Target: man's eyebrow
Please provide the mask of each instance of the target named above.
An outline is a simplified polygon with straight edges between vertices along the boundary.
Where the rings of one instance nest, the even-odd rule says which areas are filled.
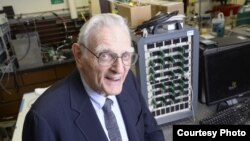
[[[104,52],[111,52],[111,50],[106,47],[102,45],[98,45],[95,50],[97,53]]]
[[[99,49],[97,48],[95,52],[99,54],[99,53],[103,53],[103,52],[107,53],[111,53],[113,52],[109,49],[104,49],[106,48]]]
[[[98,53],[105,52],[109,52],[113,53],[113,51],[106,47],[102,45],[98,45],[96,48],[95,52]],[[134,52],[134,48],[131,46],[129,49],[124,51],[124,53],[127,52]]]

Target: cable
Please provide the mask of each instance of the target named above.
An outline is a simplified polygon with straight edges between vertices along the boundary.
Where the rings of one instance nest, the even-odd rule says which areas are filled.
[[[192,113],[194,122],[196,119],[195,118],[195,114],[194,107],[193,103],[191,103]],[[192,95],[191,98],[194,96],[193,89],[192,83],[191,85],[190,83],[191,87],[191,91]],[[193,102],[194,102],[192,98],[191,100]]]
[[[2,68],[1,72],[2,74],[0,80],[0,86],[4,91],[5,92],[10,95],[11,93],[11,92],[7,90],[5,85],[7,85],[9,81],[10,77],[10,71],[9,71],[11,67],[12,69],[13,65],[12,65],[15,58],[9,58],[11,59],[7,61],[9,61],[7,65]],[[6,74],[7,74],[7,78],[4,86],[3,81],[3,80]]]
[[[145,28],[148,29],[152,27],[154,27],[158,25],[159,24],[167,23],[168,19],[170,19],[172,17],[177,15],[178,13],[178,11],[174,11],[168,14],[169,13],[160,13],[159,15],[155,16],[148,20],[142,23],[141,25],[137,26],[135,31],[139,31]]]

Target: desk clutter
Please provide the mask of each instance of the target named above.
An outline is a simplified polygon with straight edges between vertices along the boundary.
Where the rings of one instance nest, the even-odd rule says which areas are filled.
[[[43,13],[42,16],[36,16],[28,18],[12,19],[7,19],[4,14],[0,14],[0,69],[2,73],[10,73],[16,71],[16,69],[29,69],[42,66],[48,63],[55,62],[60,62],[71,59],[73,58],[71,52],[70,48],[72,43],[76,41],[76,37],[80,29],[84,22],[83,20],[79,19],[72,20],[68,15],[60,15],[52,11]]]

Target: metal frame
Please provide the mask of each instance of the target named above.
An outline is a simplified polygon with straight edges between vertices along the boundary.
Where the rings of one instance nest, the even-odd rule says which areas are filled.
[[[195,28],[187,27],[182,28],[184,29],[169,31],[164,32],[166,33],[155,34],[153,35],[151,34],[146,37],[139,37],[135,42],[137,46],[137,50],[140,57],[139,56],[138,68],[141,86],[141,90],[148,105],[150,110],[156,119],[158,124],[162,124],[173,121],[188,117],[195,116],[196,111],[197,107],[198,97],[198,83],[199,49],[199,32]]]

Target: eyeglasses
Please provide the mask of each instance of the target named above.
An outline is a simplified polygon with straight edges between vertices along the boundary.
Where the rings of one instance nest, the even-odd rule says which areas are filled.
[[[129,52],[126,52],[121,55],[121,57],[119,57],[116,53],[110,52],[103,52],[99,53],[99,56],[98,56],[92,51],[84,45],[81,45],[85,48],[98,59],[98,63],[103,66],[109,66],[115,63],[117,59],[117,58],[121,58],[122,61],[125,66],[129,66],[133,65],[137,62],[138,56],[138,54]]]

